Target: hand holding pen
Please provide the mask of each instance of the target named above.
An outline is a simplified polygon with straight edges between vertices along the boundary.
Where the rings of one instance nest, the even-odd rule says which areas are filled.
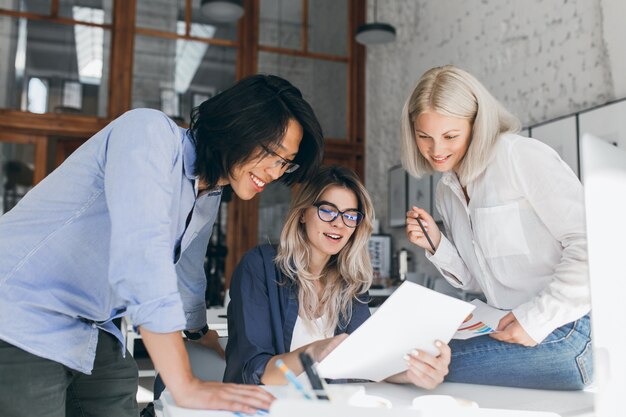
[[[441,238],[441,233],[434,220],[429,213],[422,209],[415,206],[413,206],[411,210],[407,212],[406,223],[406,231],[408,240],[412,243],[427,250],[433,254],[435,253],[439,245]]]

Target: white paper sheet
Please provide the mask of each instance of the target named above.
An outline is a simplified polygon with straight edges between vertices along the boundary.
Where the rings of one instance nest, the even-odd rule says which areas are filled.
[[[495,332],[501,318],[510,311],[504,310],[500,310],[490,306],[479,300],[477,298],[470,303],[476,307],[476,308],[464,321],[452,338],[463,340],[488,334]]]
[[[413,349],[419,349],[434,354],[438,351],[434,344],[436,340],[448,342],[462,322],[475,307],[468,303],[431,290],[411,282],[405,282],[379,307],[375,313],[345,340],[318,365],[317,370],[321,377],[335,379],[348,378],[369,379],[377,382],[407,369],[403,356]]]

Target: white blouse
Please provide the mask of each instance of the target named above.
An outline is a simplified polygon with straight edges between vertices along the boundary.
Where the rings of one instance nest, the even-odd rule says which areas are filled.
[[[324,333],[323,329],[326,327],[327,318],[326,314],[313,321],[313,332],[310,331],[305,324],[304,319],[299,315],[298,315],[293,332],[289,351],[293,351],[307,344],[333,336],[332,332],[329,334]]]
[[[498,142],[493,159],[482,174],[466,187],[470,200],[468,205],[455,173],[445,173],[438,185],[436,193],[436,206],[443,219],[446,233],[434,255],[426,251],[426,256],[452,285],[458,288],[483,291],[490,305],[503,309],[511,309],[519,322],[529,335],[538,343],[558,327],[582,317],[590,310],[583,190],[580,181],[553,149],[539,141],[507,133]]]

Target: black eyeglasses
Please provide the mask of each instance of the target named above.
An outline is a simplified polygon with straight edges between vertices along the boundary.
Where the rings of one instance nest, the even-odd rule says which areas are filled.
[[[317,208],[318,217],[325,222],[332,222],[340,215],[343,222],[348,228],[355,228],[360,224],[363,218],[363,213],[355,209],[350,209],[343,211],[341,211],[332,203],[324,201],[320,201],[312,205]]]
[[[273,156],[277,158],[270,167],[273,169],[280,166],[280,170],[286,173],[291,173],[297,170],[300,166],[300,165],[290,160],[284,158],[268,148],[264,145],[261,145],[266,154],[263,156],[263,160],[269,156]]]

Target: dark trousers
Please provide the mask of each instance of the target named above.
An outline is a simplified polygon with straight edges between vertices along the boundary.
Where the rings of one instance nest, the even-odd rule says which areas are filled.
[[[139,414],[136,396],[138,385],[138,372],[136,363],[129,353],[123,358],[117,339],[108,333],[100,330],[93,371],[90,376],[69,368],[59,363],[33,355],[5,342],[0,339],[0,415],[8,417],[137,417]]]

